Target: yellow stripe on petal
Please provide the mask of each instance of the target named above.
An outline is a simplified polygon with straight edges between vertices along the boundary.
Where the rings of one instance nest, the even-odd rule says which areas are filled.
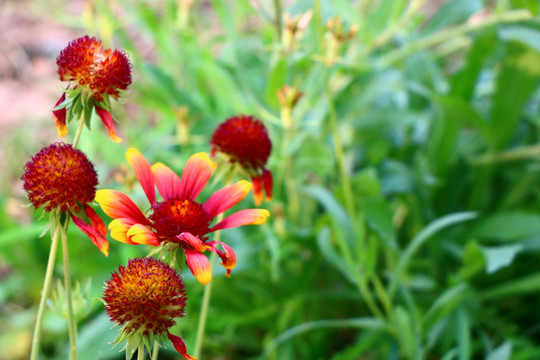
[[[137,243],[131,241],[127,234],[128,230],[136,223],[133,219],[125,218],[120,218],[114,220],[110,222],[108,227],[111,232],[111,237],[116,240],[120,242],[126,243],[132,245],[137,245]]]
[[[194,250],[188,249],[185,250],[186,258],[186,263],[188,267],[192,273],[197,279],[201,284],[205,285],[210,282],[212,276],[211,271],[210,264],[206,256]]]
[[[135,224],[128,230],[127,235],[133,243],[141,244],[145,244],[149,245],[158,246],[160,243],[155,234],[147,227],[141,224]]]
[[[129,218],[135,220],[135,222],[143,223],[149,223],[149,222],[141,211],[128,196],[119,191],[113,190],[98,190],[96,193],[95,200],[106,214],[113,219],[120,218]]]
[[[237,227],[245,225],[256,225],[263,224],[267,219],[270,215],[269,211],[265,209],[247,209],[236,212],[227,217],[210,229],[212,231],[214,231],[229,228]]]

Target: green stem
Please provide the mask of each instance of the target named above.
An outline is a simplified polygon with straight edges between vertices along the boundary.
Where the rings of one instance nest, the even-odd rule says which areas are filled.
[[[423,38],[415,42],[411,42],[403,47],[384,56],[379,59],[379,64],[382,68],[387,67],[391,64],[414,53],[421,51],[436,45],[445,41],[451,39],[461,36],[473,31],[477,31],[499,23],[509,23],[527,20],[531,20],[533,15],[527,10],[513,10],[500,15],[496,14],[489,17],[476,24],[466,23],[462,25],[446,28]]]
[[[79,123],[74,139],[73,144],[73,148],[77,148],[84,126],[84,112],[79,121]]]
[[[522,160],[537,158],[540,156],[540,144],[535,144],[533,145],[519,147],[502,152],[496,153],[489,153],[480,155],[473,157],[468,160],[469,164],[474,165],[490,165],[503,162],[517,161]]]
[[[138,345],[137,356],[137,360],[144,360],[144,343],[141,339]]]
[[[326,72],[324,81],[325,83],[325,90],[329,111],[329,123],[333,141],[334,150],[338,166],[338,170],[345,203],[347,210],[353,222],[355,218],[355,209],[354,200],[345,162],[345,157],[338,127],[337,111],[336,110],[332,93],[329,82],[330,76],[329,77],[330,69]]]
[[[204,286],[203,299],[202,298],[201,310],[198,325],[194,350],[194,357],[199,359],[201,351],[205,333],[205,329],[207,321],[209,304],[210,302],[212,289],[213,279],[209,283]],[[213,274],[214,266],[216,259],[216,253],[212,251],[210,258],[210,270]],[[221,231],[216,231],[215,235],[214,237],[215,241],[220,241]],[[216,224],[218,223],[223,219],[224,215],[222,212],[217,218]]]
[[[36,360],[37,358],[41,337],[42,323],[46,302],[50,288],[52,277],[58,246],[60,234],[59,214],[57,214],[51,221],[54,225],[54,232],[52,236],[52,240],[51,245],[48,262],[46,270],[44,282],[35,325],[30,360]]]
[[[67,306],[68,328],[70,344],[70,360],[77,360],[77,347],[76,340],[77,336],[76,323],[73,313],[72,297],[71,282],[70,274],[69,257],[67,235],[66,233],[67,229],[67,222],[62,228],[61,236],[62,242],[62,248],[64,271],[64,280]]]
[[[282,8],[280,0],[273,0],[274,7],[276,20],[277,40],[278,44],[281,40],[282,22]]]
[[[157,341],[154,341],[154,345],[151,359],[153,360],[157,360],[158,359],[159,349],[159,345]]]

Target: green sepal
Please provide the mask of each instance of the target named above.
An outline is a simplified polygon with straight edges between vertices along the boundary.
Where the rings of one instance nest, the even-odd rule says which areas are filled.
[[[141,340],[142,334],[138,331],[129,336],[125,348],[126,360],[130,360],[133,356],[136,350],[137,350],[142,339]]]

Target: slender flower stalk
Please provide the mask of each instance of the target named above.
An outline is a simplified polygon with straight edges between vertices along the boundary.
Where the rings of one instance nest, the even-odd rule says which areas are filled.
[[[42,292],[37,314],[32,343],[30,360],[37,360],[41,338],[42,322],[47,298],[50,291],[50,288],[59,241],[60,235],[60,226],[55,226],[53,231],[51,228],[52,240],[45,276]],[[57,217],[60,215],[58,209],[53,217]],[[57,225],[57,221],[51,221],[51,224]],[[51,219],[53,216],[51,213]]]
[[[39,307],[31,354],[31,360],[37,359],[41,336],[41,327],[44,307],[49,291],[53,268],[57,251],[59,238],[62,238],[66,294],[68,313],[68,323],[70,342],[70,359],[76,359],[76,329],[71,300],[71,284],[69,270],[69,259],[66,230],[70,218],[90,239],[104,255],[108,255],[109,245],[105,237],[107,230],[103,222],[96,213],[88,204],[94,198],[98,182],[97,175],[92,164],[81,151],[75,149],[69,144],[57,143],[44,148],[25,165],[22,179],[30,200],[36,209],[43,208],[45,212],[51,212],[49,225],[52,236],[52,241],[42,296]]]

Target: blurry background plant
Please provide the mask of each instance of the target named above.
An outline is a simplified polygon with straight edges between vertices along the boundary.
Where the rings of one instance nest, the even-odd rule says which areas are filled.
[[[539,136],[540,29],[537,0],[368,1],[183,1],[99,1],[79,3],[78,9],[47,5],[55,20],[75,29],[73,39],[86,33],[101,38],[105,46],[125,49],[134,65],[133,82],[126,106],[117,108],[117,130],[125,143],[113,145],[101,131],[82,139],[80,146],[96,165],[102,188],[118,187],[144,200],[121,157],[128,145],[142,150],[150,162],[164,161],[177,172],[194,151],[209,151],[209,138],[216,125],[235,114],[252,114],[267,124],[274,149],[267,166],[274,176],[273,200],[265,204],[273,215],[263,227],[223,231],[223,240],[234,248],[239,262],[232,279],[217,271],[201,358],[297,359],[324,358],[339,360],[364,358],[527,359],[540,357],[539,304],[540,191]],[[43,124],[52,138],[36,138],[35,119],[19,119],[22,125],[2,137],[3,171],[1,203],[0,266],[1,335],[0,358],[25,359],[49,243],[39,236],[45,222],[19,208],[25,201],[18,182],[24,160],[56,136],[49,108],[42,108]],[[129,258],[144,255],[144,249],[112,242],[108,259],[88,251],[87,241],[75,241],[79,233],[69,233],[73,261],[72,278],[82,284],[92,277],[89,297],[101,297],[102,285],[112,271]],[[107,345],[115,336],[101,306],[92,306],[89,314],[79,322],[79,358],[121,359],[121,354]],[[65,359],[68,332],[62,320],[49,313],[45,320],[44,347],[48,359]],[[192,349],[203,288],[185,271],[186,288],[191,297],[184,319],[177,330]],[[283,102],[285,88],[303,95]],[[167,349],[159,358],[173,358],[174,349]],[[244,205],[253,206],[249,196]]]

